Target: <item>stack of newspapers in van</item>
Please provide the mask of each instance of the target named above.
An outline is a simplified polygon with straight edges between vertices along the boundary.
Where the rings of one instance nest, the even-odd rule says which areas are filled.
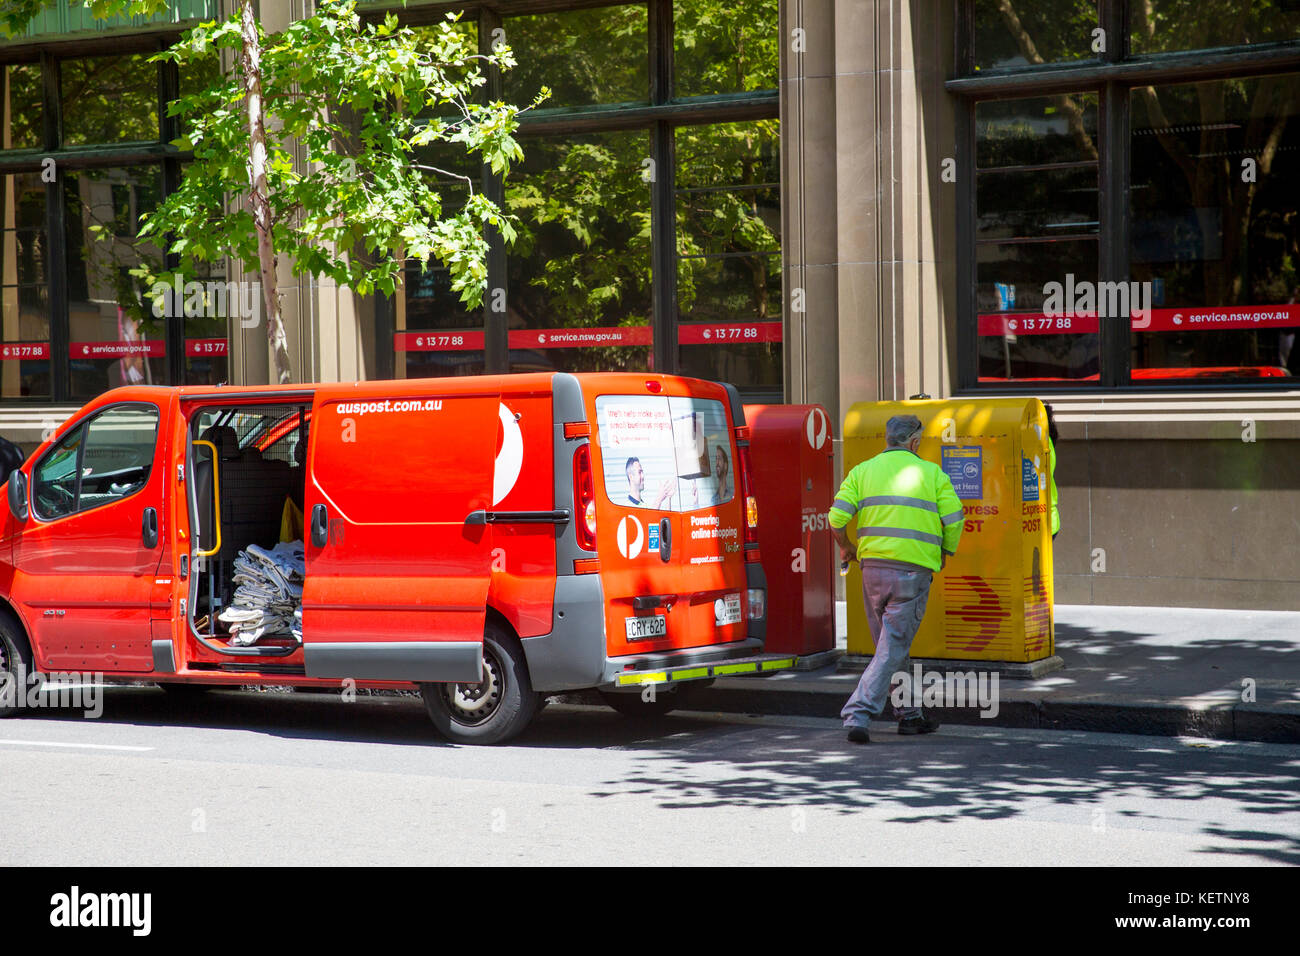
[[[302,589],[305,576],[305,556],[303,542],[279,543],[269,550],[252,543],[239,553],[234,562],[234,582],[237,587],[230,605],[220,612],[218,619],[229,625],[231,645],[251,645],[266,636],[289,634],[301,642],[301,607]]]

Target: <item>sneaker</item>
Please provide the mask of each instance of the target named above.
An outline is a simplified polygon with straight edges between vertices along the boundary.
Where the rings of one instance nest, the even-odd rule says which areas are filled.
[[[922,715],[912,715],[899,721],[898,730],[899,735],[911,735],[932,733],[940,727],[940,723]]]
[[[865,727],[854,727],[848,730],[847,737],[848,741],[859,744],[865,744],[870,742],[869,734]]]

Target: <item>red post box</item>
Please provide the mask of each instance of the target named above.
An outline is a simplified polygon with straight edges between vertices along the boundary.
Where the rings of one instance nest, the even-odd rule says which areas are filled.
[[[832,419],[821,405],[746,405],[758,516],[759,545],[768,587],[766,651],[797,654],[802,669],[829,663],[835,654],[834,593],[837,553],[826,516],[836,489],[834,480]]]

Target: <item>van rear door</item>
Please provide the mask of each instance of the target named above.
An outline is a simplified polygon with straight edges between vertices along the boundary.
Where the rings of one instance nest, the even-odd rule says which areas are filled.
[[[597,497],[601,514],[597,532],[607,607],[607,653],[612,656],[727,643],[745,639],[745,572],[734,429],[727,408],[727,394],[721,385],[665,376],[646,381],[648,394],[599,394],[593,399],[600,486]],[[617,381],[625,389],[631,376]]]
[[[425,389],[379,385],[319,390],[313,406],[305,500],[306,578],[303,595],[303,643],[307,676],[375,680],[476,682],[481,679],[482,645],[490,571],[490,536],[481,516],[491,506],[500,396],[450,389],[440,393],[436,382]]]
[[[681,542],[675,557],[681,569],[683,602],[682,613],[687,614],[690,634],[698,636],[698,643],[717,644],[743,640],[747,635],[746,573],[744,549],[744,505],[733,421],[729,416],[727,395],[719,385],[678,379],[671,383],[673,392],[684,386],[684,393],[669,396],[681,482]]]
[[[607,654],[615,656],[637,650],[658,650],[689,639],[686,615],[673,613],[680,600],[682,579],[676,553],[680,545],[679,482],[668,398],[661,394],[621,394],[601,394],[594,397],[595,453],[593,468],[597,475],[597,542],[606,601]],[[631,382],[620,378],[618,383],[626,388]]]

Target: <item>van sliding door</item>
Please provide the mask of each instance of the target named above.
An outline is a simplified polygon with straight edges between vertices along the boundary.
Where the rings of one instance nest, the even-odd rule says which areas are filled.
[[[471,513],[491,507],[499,394],[415,393],[404,386],[400,398],[378,385],[348,388],[345,401],[335,389],[319,391],[313,408],[305,502],[307,568],[303,599],[303,641],[308,676],[405,681],[480,681],[482,642],[491,560],[487,525],[466,520]]]

